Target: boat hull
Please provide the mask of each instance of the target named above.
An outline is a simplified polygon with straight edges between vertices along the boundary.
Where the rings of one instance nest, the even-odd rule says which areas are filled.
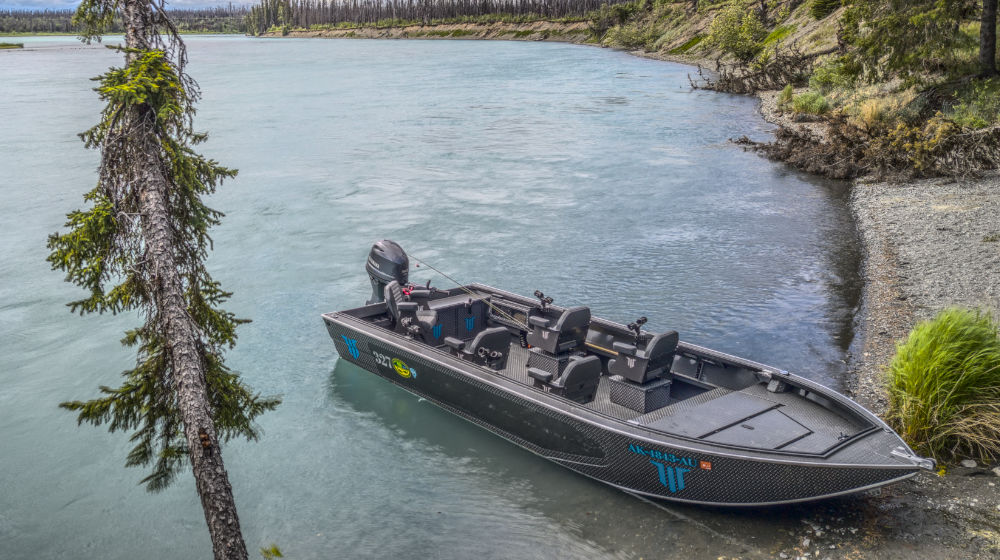
[[[427,348],[394,333],[332,313],[323,317],[340,357],[399,386],[534,453],[574,471],[624,490],[655,498],[688,503],[733,506],[755,506],[802,502],[863,491],[914,476],[918,469],[897,464],[841,464],[825,461],[808,461],[791,458],[761,458],[743,454],[696,449],[657,434],[610,419],[528,387],[514,383],[462,361],[445,352]]]

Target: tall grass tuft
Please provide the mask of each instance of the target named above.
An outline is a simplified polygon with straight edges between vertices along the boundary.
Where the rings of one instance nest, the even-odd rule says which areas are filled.
[[[794,112],[799,113],[806,113],[816,115],[821,115],[830,111],[830,102],[821,94],[816,92],[808,91],[794,97],[792,103]]]
[[[968,309],[953,308],[942,311],[932,320],[919,323],[913,330],[906,341],[897,344],[897,352],[889,367],[889,422],[916,451],[931,456],[940,461],[953,461],[963,457],[975,457],[985,462],[1000,456],[1000,336],[997,323],[988,314]]]

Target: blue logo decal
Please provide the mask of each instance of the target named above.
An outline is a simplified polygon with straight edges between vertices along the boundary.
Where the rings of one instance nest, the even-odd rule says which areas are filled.
[[[434,338],[440,338],[442,333],[442,325],[440,324],[436,324],[432,329],[433,334]]]
[[[683,475],[692,470],[679,467],[668,466],[653,460],[649,460],[657,469],[660,481],[662,485],[668,488],[671,494],[684,489],[685,485]]]
[[[697,469],[708,471],[712,471],[712,463],[704,460],[698,460],[688,457],[678,456],[672,453],[650,449],[646,449],[637,444],[629,444],[628,451],[649,458],[649,462],[656,468],[659,480],[664,487],[668,488],[672,494],[685,489],[684,474]]]
[[[473,331],[475,327],[475,317],[473,316],[474,317],[469,317],[465,319],[466,329],[469,331]]]
[[[349,338],[344,335],[341,335],[348,348],[348,352],[354,359],[358,359],[360,355],[359,349],[357,347],[357,340]]]
[[[680,457],[670,453],[666,453],[655,450],[648,450],[637,444],[630,444],[628,448],[630,452],[656,459],[669,463],[679,464],[693,469],[697,466],[694,459],[687,457]],[[709,468],[704,470],[711,470]]]

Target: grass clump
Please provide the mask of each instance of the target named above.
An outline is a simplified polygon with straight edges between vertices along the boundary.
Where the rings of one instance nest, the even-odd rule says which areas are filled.
[[[778,100],[778,105],[779,109],[786,110],[792,102],[794,97],[794,88],[791,84],[787,84],[784,88],[779,95]]]
[[[0,42],[0,49],[16,49],[23,48],[23,43],[18,43]]]
[[[793,111],[797,113],[804,113],[816,115],[823,115],[830,111],[830,103],[823,95],[817,92],[808,91],[794,97],[792,103]]]
[[[987,314],[967,309],[953,308],[941,312],[932,320],[919,323],[913,330],[906,341],[897,345],[897,352],[889,367],[889,422],[916,451],[942,461],[953,461],[962,457],[975,457],[986,463],[1000,455],[1000,337],[997,323]]]
[[[792,24],[782,25],[777,27],[766,36],[763,41],[763,46],[767,47],[778,44],[796,30],[796,25]]]
[[[685,54],[700,43],[705,37],[701,35],[696,35],[691,38],[681,45],[670,50],[669,53],[672,54]]]

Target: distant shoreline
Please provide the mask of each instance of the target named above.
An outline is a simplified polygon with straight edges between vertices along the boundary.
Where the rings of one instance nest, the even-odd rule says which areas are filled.
[[[74,37],[79,36],[79,33],[61,32],[0,32],[0,39],[16,37],[18,38],[29,37]],[[234,35],[243,36],[243,33],[233,33],[209,31],[180,31],[180,35]],[[122,35],[119,33],[111,33],[108,35]]]
[[[536,21],[529,23],[490,23],[486,24],[468,23],[399,26],[393,27],[365,27],[330,29],[291,30],[286,33],[278,32],[267,32],[260,37],[393,39],[450,39],[544,41],[575,43],[585,43],[591,40],[587,21],[569,22]]]

